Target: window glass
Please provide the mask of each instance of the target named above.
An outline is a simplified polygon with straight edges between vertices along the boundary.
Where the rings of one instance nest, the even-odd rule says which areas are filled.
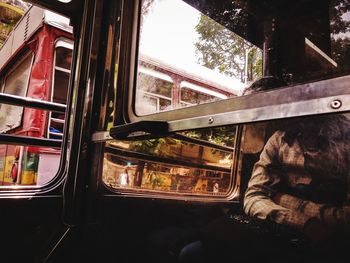
[[[140,93],[142,93],[140,104],[144,107],[142,111],[149,113],[159,112],[171,107],[172,105],[172,86],[173,84],[170,78],[165,75],[163,76],[154,72],[155,76],[149,75],[154,73],[150,70],[144,70],[148,73],[140,73],[138,80],[138,88]]]
[[[68,92],[69,82],[71,71],[72,49],[62,46],[56,46],[55,53],[55,64],[54,69],[53,82],[52,101],[56,103],[66,104],[67,96]],[[64,113],[51,112],[50,115],[48,129],[48,138],[58,139],[62,138],[65,119]],[[65,43],[65,46],[70,46],[71,44],[66,43],[60,40],[57,44]]]
[[[32,62],[32,55],[29,55],[12,71],[5,77],[5,81],[4,86],[2,92],[8,94],[19,96],[24,96],[26,95],[29,78],[30,71]],[[23,107],[9,105],[7,104],[0,104],[0,132],[5,132],[12,129],[16,128],[20,126],[23,112]]]
[[[177,109],[204,103],[227,99],[256,92],[344,76],[349,74],[350,68],[349,56],[350,44],[350,6],[348,0],[319,1],[315,0],[281,1],[237,1],[159,0],[143,0],[141,7],[141,22],[138,52],[139,58],[135,86],[135,114],[142,115]],[[163,96],[159,87],[163,86],[159,80],[167,81],[171,90],[171,96],[167,96],[167,105],[163,107],[156,106],[159,101],[148,99],[147,93],[151,88],[157,96]],[[154,80],[147,83],[142,83],[143,74]],[[157,87],[150,87],[150,82]]]
[[[70,70],[71,66],[72,54],[72,44],[66,43],[62,41],[60,41],[56,44],[57,46],[55,52],[56,52],[55,57],[55,69],[63,69]],[[65,43],[65,46],[58,46],[62,43]]]
[[[181,102],[186,105],[193,105],[200,104],[201,101],[205,101],[210,102],[210,101],[214,101],[219,98],[217,97],[211,96],[207,94],[191,89],[183,87],[181,90]]]
[[[1,92],[22,97],[28,106],[23,107],[9,105],[4,103],[0,105],[0,132],[11,138],[11,143],[4,137],[0,145],[0,181],[1,191],[5,192],[20,189],[31,189],[46,186],[54,180],[60,180],[57,175],[61,163],[64,164],[61,146],[63,137],[64,117],[65,113],[52,112],[43,108],[31,107],[30,100],[66,104],[70,77],[73,42],[66,38],[71,28],[68,19],[38,7],[32,6],[23,16],[18,25],[13,29],[11,41],[6,41],[4,47],[0,51],[0,56],[5,55],[4,71],[0,72],[3,84]],[[42,27],[43,20],[34,18],[33,14],[39,14],[44,17],[46,22],[51,21],[45,24],[46,30]],[[24,41],[23,35],[31,36],[31,41]],[[28,50],[32,50],[31,55],[23,53]],[[30,140],[30,145],[26,144],[24,140]],[[6,55],[9,50],[11,51],[9,56]]]
[[[230,98],[239,95],[249,82],[261,76],[262,58],[262,53],[260,49],[190,5],[180,0],[158,0],[152,1],[142,0],[138,71],[136,85],[136,114],[141,115],[171,110]],[[153,93],[151,99],[149,92]]]
[[[36,185],[41,186],[46,184],[53,179],[58,170],[60,162],[60,150],[46,147],[35,147],[0,144],[0,186],[19,185]]]
[[[114,189],[125,191],[131,190],[135,191],[173,194],[171,195],[184,194],[197,196],[200,195],[212,195],[224,197],[228,195],[233,185],[232,171],[234,148],[236,136],[236,126],[182,132],[165,138],[137,141],[120,141],[114,140],[107,143],[104,159],[103,174],[103,180],[106,185]]]

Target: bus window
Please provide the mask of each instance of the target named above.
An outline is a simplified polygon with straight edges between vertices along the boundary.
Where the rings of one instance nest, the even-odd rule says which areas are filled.
[[[192,105],[196,105],[201,103],[201,101],[205,101],[210,102],[210,101],[214,101],[219,97],[212,96],[210,94],[209,96],[210,92],[205,93],[205,90],[203,93],[195,90],[194,89],[186,88],[184,85],[181,89],[181,103],[185,105],[191,106]],[[188,83],[192,88],[196,86],[193,86]],[[225,97],[225,95],[222,96]]]
[[[104,159],[103,174],[103,181],[105,185],[116,191],[139,193],[137,194],[147,193],[153,196],[157,194],[167,195],[173,198],[177,196],[203,197],[226,198],[232,194],[234,183],[232,168],[233,163],[237,128],[233,126],[228,126],[212,129],[208,129],[192,131],[187,131],[163,138],[158,139],[134,141],[120,141],[114,140],[107,143]]]
[[[0,147],[0,185],[4,186],[15,185],[16,189],[23,186],[40,187],[46,186],[61,178],[57,175],[62,157],[62,146],[69,82],[71,71],[71,66],[73,43],[72,28],[69,24],[69,19],[32,5],[27,11],[9,36],[0,52],[0,76],[3,82],[2,93],[16,95],[13,102],[3,95],[0,112],[0,133],[6,133]],[[14,106],[6,103],[8,102],[26,106]],[[54,105],[55,110],[51,110]]]
[[[71,71],[72,50],[73,46],[72,43],[67,42],[60,39],[56,44],[54,60],[54,65],[53,80],[52,90],[51,101],[62,104],[66,104],[67,96],[68,92],[69,82]],[[48,138],[58,139],[62,138],[63,134],[64,122],[64,114],[62,113],[51,112],[50,114],[48,126]]]
[[[171,107],[172,87],[173,84],[171,78],[164,74],[153,72],[144,68],[144,73],[140,72],[138,80],[138,84],[137,86],[140,93],[142,93],[141,100],[142,98],[141,104],[144,112],[149,113],[159,112]]]
[[[4,84],[2,90],[3,93],[15,95],[20,96],[25,96],[27,92],[30,71],[32,63],[33,58],[33,54],[30,54],[11,71],[5,76],[4,80]],[[16,128],[21,125],[23,111],[23,107],[8,105],[4,104],[0,104],[0,134],[5,132]]]
[[[341,109],[329,107],[331,97],[348,94],[343,84],[348,82],[350,67],[349,58],[350,20],[349,13],[350,7],[345,0],[334,0],[322,2],[311,0],[258,2],[260,1],[226,1],[222,2],[190,0],[159,0],[151,1],[145,0],[140,3],[139,27],[137,32],[133,32],[138,41],[131,53],[136,58],[132,65],[134,73],[128,75],[129,102],[127,121],[134,122],[141,120],[165,120],[171,123],[171,131],[177,131],[207,127],[210,115],[217,115],[212,125],[221,126],[240,123],[278,118],[294,117],[313,114],[312,103],[322,108],[317,113],[326,113],[335,109],[344,111],[347,104],[343,103]],[[291,103],[302,103],[306,105],[291,107]],[[315,101],[321,97],[328,98],[320,102]],[[196,122],[189,120],[196,117]],[[226,117],[218,116],[225,113]],[[272,90],[276,92],[265,92]]]
[[[192,6],[182,1],[154,1],[150,4],[145,0],[141,8],[141,19],[138,68],[135,109],[136,115],[143,115],[171,110],[231,98],[239,95],[249,83],[261,76],[261,65],[262,54],[261,49],[226,28]],[[149,98],[149,91],[153,90],[153,99]],[[163,82],[167,82],[166,89]],[[162,94],[166,91],[166,95]]]

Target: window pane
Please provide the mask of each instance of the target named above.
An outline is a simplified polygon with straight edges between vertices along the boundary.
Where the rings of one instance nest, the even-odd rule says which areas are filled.
[[[154,0],[142,0],[138,69],[136,85],[135,111],[137,115],[142,115],[181,108],[209,102],[223,100],[252,93],[344,76],[350,73],[350,6],[347,0],[311,1],[253,1],[248,4],[244,1]],[[171,106],[164,107],[152,106],[156,102],[143,101],[144,92],[150,89],[147,83],[141,84],[142,74],[169,81],[171,91]]]
[[[32,185],[41,186],[47,184],[56,174],[58,170],[60,161],[60,151],[51,148],[43,147],[34,147],[0,144],[0,186],[13,185]]]
[[[54,84],[53,97],[52,101],[57,103],[66,104],[67,96],[67,89],[68,91],[70,73],[64,72],[61,71],[56,69],[54,73],[55,80]]]
[[[52,93],[52,101],[57,103],[66,104],[70,78],[71,70],[72,50],[64,47],[56,47],[55,52],[55,59],[54,74],[53,78],[54,80]],[[48,137],[55,139],[62,139],[65,120],[65,116],[64,113],[51,112],[50,115],[48,129]]]
[[[148,70],[144,71],[148,73],[140,73],[138,80],[138,95],[139,93],[137,104],[139,104],[139,108],[142,108],[144,112],[153,113],[172,108],[172,82],[170,78],[165,75],[164,76],[159,73]]]
[[[17,142],[8,142],[6,138],[0,142],[0,186],[16,186],[10,189],[30,189],[22,186],[29,186],[36,188],[46,185],[57,179],[60,163],[64,164],[62,153],[60,146],[63,140],[63,130],[65,119],[64,107],[60,113],[46,110],[44,105],[38,107],[29,103],[33,101],[51,102],[66,104],[70,76],[73,42],[70,38],[74,37],[68,32],[73,32],[68,19],[61,16],[32,5],[23,16],[0,51],[0,58],[4,57],[0,74],[2,86],[1,92],[8,94],[13,94],[22,98],[26,101],[26,107],[21,107],[4,104],[0,105],[0,132],[6,133],[9,138],[13,138]],[[28,139],[30,145],[21,141],[20,137]],[[5,192],[8,188],[1,187]],[[34,146],[41,144],[45,146]],[[69,110],[69,104],[66,109]]]
[[[181,91],[181,102],[188,105],[194,105],[199,104],[202,102],[208,102],[212,101],[219,100],[219,98],[193,90],[186,88],[182,88]]]
[[[262,54],[260,49],[215,21],[187,3],[179,0],[159,0],[151,1],[146,0],[142,1],[139,53],[139,60],[137,80],[135,110],[138,115],[142,115],[164,111],[231,98],[239,95],[249,82],[261,76],[261,60]],[[145,94],[152,90],[158,95],[166,96],[167,102],[163,101],[163,106],[159,106],[159,100],[156,102],[145,98]],[[207,34],[212,35],[208,39]]]
[[[209,195],[226,196],[232,188],[233,184],[231,167],[233,163],[233,156],[236,132],[236,127],[223,127],[214,129],[206,129],[199,131],[188,131],[165,138],[131,142],[119,141],[115,140],[107,143],[104,161],[103,180],[106,185],[116,189],[125,191],[129,190],[159,192],[171,194]]]
[[[25,58],[16,68],[5,77],[5,82],[4,87],[2,92],[8,94],[20,96],[25,96],[26,94],[32,60],[32,55]],[[15,128],[21,126],[21,120],[23,111],[23,107],[13,106],[5,104],[0,104],[0,132],[4,132]]]
[[[72,54],[72,50],[64,47],[57,47],[56,50],[56,67],[58,67],[70,70],[71,66]]]

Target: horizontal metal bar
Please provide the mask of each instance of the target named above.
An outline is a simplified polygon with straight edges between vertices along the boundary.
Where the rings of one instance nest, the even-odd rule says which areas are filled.
[[[27,97],[16,96],[16,95],[0,93],[0,103],[26,107],[34,108],[51,111],[57,112],[64,113],[66,109],[66,105],[47,101],[44,101]]]
[[[230,112],[187,119],[176,121],[169,121],[169,132],[181,131],[190,129],[194,127],[199,128],[204,128],[225,125],[238,124],[257,121],[265,121],[273,119],[282,119],[286,118],[308,116],[316,114],[335,113],[350,112],[350,95],[341,95],[339,96],[329,97],[284,104],[276,105]],[[339,101],[339,108],[332,108],[332,103]]]
[[[1,144],[8,144],[25,145],[38,146],[47,147],[60,148],[62,143],[62,140],[53,139],[41,138],[33,137],[21,136],[6,134],[0,134],[0,140]]]
[[[142,121],[138,122],[115,126],[110,129],[110,135],[114,138],[120,140],[137,140],[152,139],[167,136],[168,134],[168,123],[165,121]]]
[[[51,135],[63,137],[63,133],[53,132],[49,132],[49,135]]]
[[[64,119],[52,118],[51,117],[51,121],[54,122],[64,124],[65,122],[65,120]]]
[[[169,132],[176,132],[190,129],[211,127],[277,119],[284,118],[304,116],[323,113],[344,112],[349,111],[350,107],[348,103],[350,96],[350,91],[349,86],[350,80],[350,76],[343,76],[341,77],[314,82],[290,86],[283,88],[250,94],[216,102],[208,103],[176,110],[167,111],[150,115],[140,116],[135,116],[131,107],[129,113],[130,121],[133,122],[144,120],[167,120],[169,123]],[[330,107],[332,100],[341,100],[341,107],[338,108]]]
[[[62,68],[64,67],[55,66],[55,70],[56,70],[66,73],[70,74],[71,72],[71,70],[70,69]]]

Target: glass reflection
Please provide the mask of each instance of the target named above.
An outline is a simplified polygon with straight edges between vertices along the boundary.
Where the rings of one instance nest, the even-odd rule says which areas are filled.
[[[262,76],[262,50],[242,37],[211,18],[198,8],[195,3],[177,0],[142,0],[138,69],[136,95],[136,105],[135,110],[138,115],[143,115],[176,109],[226,99],[239,95],[249,82]],[[237,18],[244,18],[247,13],[237,12]]]
[[[205,194],[211,194],[224,195],[228,193],[232,184],[231,168],[233,163],[233,154],[236,129],[233,127],[223,127],[225,128],[205,129],[201,131],[190,131],[164,138],[150,140],[126,142],[113,140],[106,145],[104,164],[103,182],[112,188],[162,191],[172,193]]]
[[[284,84],[275,87],[279,88],[348,75],[350,68],[349,55],[350,57],[350,6],[348,0],[318,1],[314,0],[282,1],[216,1],[181,0],[142,0],[138,67],[135,100],[135,112],[139,115],[151,114],[235,97],[250,94],[247,90],[260,79],[273,78]]]

